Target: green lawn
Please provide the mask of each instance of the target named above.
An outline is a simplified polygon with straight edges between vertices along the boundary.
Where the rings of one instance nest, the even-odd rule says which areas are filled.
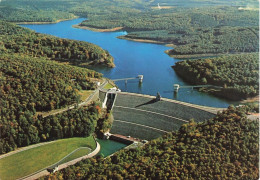
[[[109,89],[115,87],[109,83],[107,83],[104,87],[104,89]]]
[[[95,91],[91,90],[83,90],[78,93],[81,95],[80,100],[83,101],[84,101]]]
[[[85,138],[74,138],[58,140],[50,144],[45,145],[27,150],[7,157],[0,160],[0,179],[2,180],[9,179],[7,180],[20,178],[30,174],[37,171],[41,169],[49,166],[57,162],[63,158],[74,150],[80,147],[88,147],[94,150],[96,146],[93,136]]]
[[[75,159],[86,155],[92,152],[90,149],[86,148],[82,149],[80,149],[76,151],[72,154],[64,159],[60,162],[58,163],[61,164],[62,164],[70,161]]]

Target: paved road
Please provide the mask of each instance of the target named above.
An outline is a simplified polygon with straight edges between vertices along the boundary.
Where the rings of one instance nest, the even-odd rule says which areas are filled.
[[[83,102],[79,104],[78,103],[78,107],[82,106],[87,105],[91,102],[93,98],[99,91],[100,90],[104,88],[104,87],[108,82],[106,79],[90,96]],[[47,115],[43,115],[43,117],[47,117],[51,115],[55,115],[61,113],[75,108],[75,105],[71,105],[73,106],[69,106],[58,111],[56,110],[53,112],[48,113]]]
[[[4,158],[17,153],[27,150],[51,143],[55,142],[57,141],[50,141],[52,142],[37,143],[39,144],[31,145],[26,147],[20,148],[16,150],[0,156],[0,159]],[[106,79],[102,84],[102,85],[97,88],[86,100],[78,105],[79,107],[84,105],[88,105],[92,100],[95,95],[99,92],[99,90],[104,88],[104,87],[108,82]],[[49,114],[42,117],[46,117],[52,115],[58,114],[69,110],[74,108],[74,105],[54,112]],[[36,173],[42,176],[48,174],[47,170],[43,170],[43,169],[39,172],[37,171]],[[97,142],[97,145],[99,149],[98,151],[100,150],[100,146]],[[84,156],[80,159],[85,158],[89,158]],[[28,175],[31,177],[28,179],[34,179],[30,176],[32,175]],[[60,163],[63,159],[59,161]],[[76,158],[75,162],[77,160]],[[64,157],[65,158],[68,156]],[[69,163],[64,163],[67,164]]]

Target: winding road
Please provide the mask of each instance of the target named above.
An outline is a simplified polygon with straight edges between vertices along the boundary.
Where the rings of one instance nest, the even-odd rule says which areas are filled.
[[[50,174],[49,173],[46,169],[50,167],[60,163],[63,160],[72,154],[76,151],[83,148],[78,148],[72,152],[56,163],[50,166],[44,168],[40,170],[22,178],[19,179],[36,179],[42,176],[46,175]],[[69,166],[70,165],[72,165],[82,160],[83,159],[90,158],[96,155],[100,150],[100,146],[98,142],[96,142],[97,144],[97,146],[95,150],[89,154],[85,156],[78,158],[66,163],[59,165],[59,169],[62,169]],[[0,156],[0,159],[7,157],[20,152],[24,151],[41,146],[56,142],[57,141],[50,141],[52,142],[48,142],[40,143],[36,144],[21,148],[20,148],[16,150]],[[87,105],[91,102],[93,98],[99,91],[99,90],[104,88],[104,86],[109,82],[106,80],[86,99],[86,100],[78,105],[78,107],[82,106]],[[48,113],[49,114],[42,116],[45,117],[61,113],[69,110],[74,108],[74,105],[66,108],[61,109],[61,110]]]
[[[99,90],[103,89],[104,87],[108,82],[107,80],[104,80],[104,82],[89,96],[85,101],[78,104],[78,107],[84,106],[89,104],[92,100],[95,95],[99,92]],[[75,108],[75,105],[70,105],[72,106],[69,106],[65,108],[61,109],[57,111],[57,110],[52,111],[54,112],[50,112],[48,113],[43,115],[43,118],[47,117],[51,115],[55,115],[61,113]]]

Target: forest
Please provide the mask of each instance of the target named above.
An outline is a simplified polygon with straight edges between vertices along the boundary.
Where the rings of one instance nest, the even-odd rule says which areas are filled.
[[[98,118],[99,111],[98,104],[93,104],[89,109],[76,109],[59,115],[43,118],[36,113],[39,112],[57,109],[70,105],[80,103],[80,98],[79,91],[82,90],[96,89],[95,81],[101,78],[101,74],[91,70],[58,63],[49,60],[45,58],[35,58],[21,54],[8,54],[2,53],[0,56],[0,67],[1,71],[0,88],[1,103],[0,120],[0,154],[14,150],[18,147],[25,146],[43,141],[51,140],[60,138],[78,136],[87,136],[94,131]]]
[[[258,11],[242,11],[237,9],[237,7],[211,7],[206,10],[203,8],[190,9],[184,8],[174,9],[159,10],[137,13],[132,13],[129,17],[129,13],[124,13],[119,16],[112,14],[110,15],[93,17],[81,23],[80,25],[95,28],[107,29],[117,27],[121,27],[128,32],[128,35],[119,38],[153,40],[171,45],[174,49],[168,52],[169,55],[177,55],[179,58],[181,55],[200,54],[218,54],[240,52],[258,52],[259,49],[258,44],[259,41],[258,36]]]
[[[203,179],[250,179],[255,180],[259,178],[259,140],[258,121],[254,121],[247,119],[243,110],[230,106],[227,110],[217,114],[216,117],[205,122],[197,123],[191,120],[188,124],[185,124],[177,131],[167,134],[160,138],[151,141],[141,148],[126,150],[122,150],[111,157],[105,159],[101,156],[94,158],[84,160],[74,165],[40,179],[114,179],[118,180],[127,179]]]
[[[228,55],[215,58],[210,58],[195,60],[187,60],[176,63],[174,67],[173,67],[177,74],[185,80],[190,83],[199,85],[206,84],[214,85],[223,87],[218,91],[213,91],[213,94],[224,97],[228,99],[238,100],[245,99],[249,97],[253,97],[259,94],[259,53],[249,53],[251,54],[235,55]]]
[[[7,7],[3,6],[0,6],[0,19],[11,22],[56,22],[59,20],[63,20],[75,18],[75,17],[76,16],[71,13],[64,12],[62,11],[58,11],[52,10],[46,11],[34,9],[35,10],[21,9],[8,6]]]
[[[6,153],[10,151],[16,150],[18,147],[22,147],[41,142],[44,142],[58,139],[76,137],[87,137],[93,134],[98,121],[100,117],[100,107],[94,103],[87,108],[83,108],[73,109],[56,115],[52,115],[44,118],[41,116],[35,116],[32,112],[28,110],[23,112],[20,111],[12,114],[13,118],[15,116],[19,117],[10,121],[4,118],[1,120],[0,133],[0,154]],[[3,111],[0,116],[3,117],[4,113]]]
[[[0,21],[0,36],[2,40],[0,44],[0,49],[13,53],[20,53],[28,55],[35,57],[47,57],[53,60],[64,62],[68,62],[73,65],[82,66],[86,67],[92,65],[102,65],[110,67],[114,67],[113,58],[109,53],[98,46],[93,44],[81,41],[71,40],[59,38],[53,36],[40,34],[13,24],[2,21]]]
[[[102,74],[96,72],[82,67],[87,67],[93,65],[98,65],[114,67],[113,57],[105,50],[93,44],[85,42],[58,38],[53,36],[40,34],[30,30],[8,22],[0,20],[0,92],[1,100],[0,104],[1,108],[0,113],[0,154],[9,152],[21,147],[45,141],[78,136],[83,137],[88,136],[95,132],[101,132],[105,128],[109,127],[108,116],[105,111],[101,113],[100,105],[95,103],[87,107],[77,109],[77,105],[80,101],[79,91],[84,90],[92,90],[96,89],[96,82],[101,80]],[[53,116],[42,117],[39,113],[67,107],[75,104],[75,109]],[[98,123],[100,126],[97,130],[95,129]],[[19,12],[14,16],[19,17]]]
[[[96,72],[85,68],[91,65],[101,65],[110,67],[114,66],[112,56],[105,50],[93,44],[85,42],[58,38],[53,36],[40,34],[30,30],[8,22],[0,20],[0,93],[1,99],[0,104],[1,108],[0,113],[0,154],[9,152],[21,147],[45,141],[78,136],[83,137],[88,136],[95,132],[102,132],[104,128],[108,128],[110,124],[107,119],[110,116],[101,111],[100,105],[95,103],[86,108],[77,109],[77,105],[80,101],[80,96],[79,92],[82,90],[92,90],[96,89],[96,82],[101,80],[102,74]],[[53,116],[42,117],[39,113],[67,107],[75,104],[75,109]],[[97,123],[100,127],[96,129]]]
[[[252,52],[259,52],[258,41],[259,22],[258,11],[258,2],[251,0],[246,0],[228,1],[220,0],[212,2],[201,0],[189,0],[182,2],[177,2],[168,0],[164,1],[160,0],[151,1],[143,0],[126,1],[116,0],[111,1],[103,0],[92,1],[90,0],[74,0],[70,1],[66,0],[57,1],[49,0],[32,1],[24,0],[5,1],[3,0],[0,5],[0,19],[13,22],[53,22],[64,19],[70,19],[76,16],[87,17],[88,19],[79,25],[101,29],[109,29],[117,27],[121,27],[128,32],[127,36],[120,38],[153,40],[167,44],[171,44],[174,49],[168,51],[168,54],[179,58],[194,54],[200,56],[210,54],[216,54]],[[161,3],[162,9],[157,9],[157,3]]]

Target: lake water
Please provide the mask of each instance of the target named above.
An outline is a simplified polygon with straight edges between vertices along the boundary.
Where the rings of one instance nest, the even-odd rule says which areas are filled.
[[[109,53],[113,56],[116,67],[114,68],[95,68],[96,71],[103,73],[105,77],[112,79],[135,77],[138,75],[144,75],[143,83],[139,85],[138,80],[129,80],[126,85],[124,81],[115,82],[122,91],[152,95],[154,95],[158,92],[164,97],[190,103],[214,107],[228,107],[230,103],[235,104],[237,103],[196,91],[192,91],[188,89],[180,89],[176,97],[173,92],[173,84],[188,85],[180,78],[179,78],[171,67],[173,65],[179,60],[171,58],[163,52],[170,48],[163,45],[135,42],[116,38],[116,37],[127,34],[127,32],[95,32],[88,30],[73,28],[72,25],[78,24],[84,20],[83,17],[69,21],[65,21],[55,24],[29,25],[20,25],[29,28],[38,32],[52,35],[63,38],[85,41],[96,44],[109,51]]]
[[[99,139],[97,140],[101,147],[99,154],[100,155],[104,155],[102,156],[106,157],[120,150],[121,149],[125,148],[127,145],[116,141],[110,140],[105,140]]]

